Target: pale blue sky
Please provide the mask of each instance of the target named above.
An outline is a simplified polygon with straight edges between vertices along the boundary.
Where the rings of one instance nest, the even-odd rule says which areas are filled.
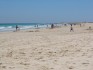
[[[88,21],[92,22],[93,20],[93,0],[0,0],[0,23],[24,23],[22,22],[27,23],[44,23],[59,22],[81,22],[85,21],[90,22]]]

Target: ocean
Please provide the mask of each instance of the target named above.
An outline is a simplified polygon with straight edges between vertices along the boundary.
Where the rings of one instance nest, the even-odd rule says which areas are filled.
[[[51,26],[51,24],[47,24],[37,23],[0,23],[0,32],[13,31],[17,30],[16,29],[16,26],[17,24],[21,31],[22,30],[32,29],[41,28],[50,28]]]

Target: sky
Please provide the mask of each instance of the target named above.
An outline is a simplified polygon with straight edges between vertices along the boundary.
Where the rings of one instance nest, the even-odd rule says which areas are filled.
[[[0,23],[53,23],[68,22],[93,22],[93,0],[0,0]]]

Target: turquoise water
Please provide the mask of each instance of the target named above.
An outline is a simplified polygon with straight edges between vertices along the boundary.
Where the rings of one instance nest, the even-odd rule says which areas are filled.
[[[45,28],[50,27],[51,24],[47,24],[37,23],[0,23],[0,32],[7,31],[15,31],[16,28],[15,28],[17,24],[18,26],[21,30],[31,29],[40,28]],[[37,26],[38,24],[38,28]]]

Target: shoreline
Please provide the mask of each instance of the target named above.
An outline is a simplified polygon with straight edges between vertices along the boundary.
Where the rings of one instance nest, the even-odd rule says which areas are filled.
[[[9,23],[11,24],[5,23],[7,24],[1,24],[0,27],[0,32],[2,32],[15,31],[16,29],[16,24],[20,29],[21,30],[35,29],[40,29],[47,28],[51,28],[51,24],[53,23],[49,24],[32,24],[28,23],[30,24],[23,23],[22,25],[22,23],[18,24],[20,23],[15,24]],[[53,24],[57,27],[61,27],[66,25],[70,25],[71,23],[55,23]],[[72,24],[76,24],[77,25],[81,23],[72,23]],[[85,23],[84,22],[84,24],[85,24]]]
[[[92,24],[93,23],[78,23],[76,24],[72,23],[74,28],[81,27],[82,28],[83,27],[84,29],[84,26],[87,30],[89,27],[89,26],[93,27]],[[51,26],[48,27],[40,28],[41,27],[35,28],[23,29],[21,29],[17,32],[21,31],[25,31],[34,30],[40,30],[47,29],[51,29]],[[57,28],[65,28],[69,27],[70,29],[70,24],[65,24],[67,25],[63,24],[56,24],[58,25],[54,24],[55,25],[54,29]],[[5,32],[16,32],[16,27],[14,30],[8,31],[0,31],[0,33]],[[80,24],[81,24],[81,25],[80,26]],[[86,25],[86,26],[85,27],[85,25]]]

